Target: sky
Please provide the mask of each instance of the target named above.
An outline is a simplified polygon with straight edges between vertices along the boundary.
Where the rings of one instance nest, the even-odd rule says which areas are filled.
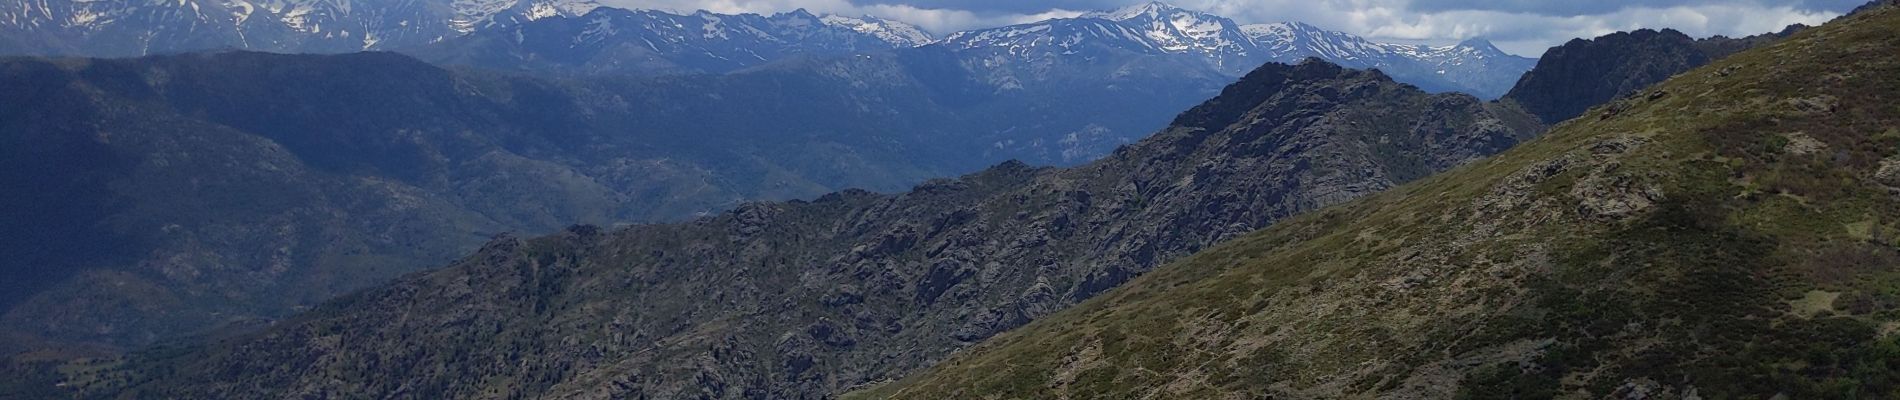
[[[1229,17],[1243,24],[1296,21],[1388,42],[1445,44],[1473,38],[1486,38],[1509,52],[1533,57],[1570,39],[1641,28],[1673,28],[1698,37],[1717,35],[1740,36],[1775,31],[1793,23],[1819,24],[1864,4],[1867,0],[1171,0],[1170,4]],[[774,13],[803,8],[820,13],[874,16],[909,22],[937,34],[1075,16],[1086,11],[1112,9],[1148,1],[1144,0],[599,0],[609,6],[689,12],[703,10],[724,13]]]

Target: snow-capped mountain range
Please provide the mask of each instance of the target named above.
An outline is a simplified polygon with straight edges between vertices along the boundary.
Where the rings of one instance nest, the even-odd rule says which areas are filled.
[[[659,11],[600,8],[580,17],[547,19],[478,32],[432,45],[404,50],[433,62],[513,70],[578,72],[583,73],[630,73],[646,75],[678,73],[723,73],[764,64],[794,56],[838,56],[920,46],[934,42],[934,38],[915,26],[886,19],[813,14],[803,9],[771,15],[745,14],[731,15],[702,12],[682,15]]]
[[[1007,64],[1010,58],[1032,63],[1054,57],[1084,58],[1121,54],[1168,57],[1204,63],[1235,77],[1265,62],[1294,62],[1313,56],[1354,68],[1379,68],[1399,79],[1435,91],[1464,91],[1486,97],[1502,95],[1535,60],[1507,54],[1481,40],[1439,47],[1380,43],[1300,23],[1241,25],[1230,19],[1157,2],[1034,23],[953,33],[940,40],[910,24],[886,19],[815,14],[801,10],[773,15],[697,13],[687,14],[603,7],[591,0],[0,0],[0,54],[48,54],[98,56],[126,56],[223,48],[324,53],[376,50],[404,51],[437,62],[500,68],[595,73],[722,73],[762,65],[793,56],[823,57],[930,46],[982,56],[992,64]]]
[[[580,16],[600,6],[591,0],[93,0],[0,0],[0,50],[9,53],[126,56],[220,48],[239,48],[271,51],[328,53],[384,49],[425,44],[481,30],[555,16]]]
[[[604,8],[592,0],[0,0],[0,53],[102,56],[127,56],[223,48],[318,53],[407,49],[481,32],[495,31],[554,17],[582,19],[594,30],[574,33],[600,40],[612,33],[638,31],[637,36],[661,46],[674,43],[679,51],[728,48],[727,54],[709,50],[712,56],[752,56],[737,53],[777,53],[752,46],[822,49],[870,50],[917,46],[935,39],[912,25],[869,17],[819,16],[801,10],[767,17],[753,14],[723,15],[704,12],[686,15]]]
[[[725,15],[703,12],[681,15],[657,11],[632,11],[603,8],[579,18],[553,18],[482,32],[410,52],[435,62],[514,70],[649,74],[687,72],[720,73],[764,65],[795,55],[823,57],[910,48],[953,53],[956,59],[997,70],[1017,69],[1009,74],[984,74],[1000,88],[1015,87],[1028,71],[1061,60],[1110,63],[1130,57],[1167,58],[1177,63],[1202,64],[1232,79],[1268,62],[1296,63],[1312,56],[1353,68],[1378,68],[1400,80],[1433,91],[1462,91],[1491,99],[1503,95],[1536,60],[1507,54],[1481,39],[1443,47],[1379,43],[1354,35],[1299,23],[1243,25],[1224,17],[1154,2],[1120,9],[1025,24],[952,33],[939,40],[912,25],[873,17],[851,18],[798,11],[767,16],[753,14]]]
[[[1240,75],[1265,62],[1295,63],[1306,58],[1315,57],[1353,68],[1378,68],[1400,80],[1434,91],[1464,91],[1492,99],[1508,91],[1518,77],[1535,65],[1535,59],[1513,56],[1478,38],[1449,46],[1432,46],[1378,43],[1347,33],[1327,30],[1303,23],[1240,25],[1230,19],[1155,2],[1112,11],[1090,13],[1074,18],[1049,20],[1034,23],[955,33],[941,41],[945,46],[968,51],[988,50],[1023,57],[1098,57],[1108,52],[1179,56],[1200,59],[1229,74]]]

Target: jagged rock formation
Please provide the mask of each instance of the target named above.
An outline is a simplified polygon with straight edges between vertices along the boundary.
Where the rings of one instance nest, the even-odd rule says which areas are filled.
[[[641,226],[610,232],[586,227],[540,239],[501,238],[452,266],[347,297],[263,332],[203,347],[142,353],[82,390],[89,394],[171,397],[367,396],[625,398],[819,398],[931,364],[952,351],[1093,296],[1161,264],[1305,210],[1343,202],[1511,147],[1535,131],[1511,124],[1529,118],[1466,95],[1429,95],[1382,75],[1311,62],[1260,67],[1215,99],[1181,115],[1170,129],[1094,163],[1071,169],[1033,168],[1014,162],[962,178],[929,182],[901,195],[843,192],[808,202],[750,204],[720,216],[682,224]]]
[[[875,398],[1837,398],[1900,396],[1900,298],[1891,290],[1900,278],[1900,201],[1888,179],[1900,152],[1900,111],[1885,100],[1900,89],[1900,9],[1882,8],[1860,13],[1677,76],[1606,113],[1571,121],[1502,155],[1338,207],[1309,213],[1163,267],[1109,293],[990,340],[914,377],[846,397]]]
[[[1849,16],[1861,14],[1861,13],[1875,10],[1884,7],[1900,6],[1900,1],[1890,0],[1874,0],[1857,8],[1848,13]]]
[[[1524,74],[1504,99],[1518,104],[1550,125],[1578,117],[1590,108],[1628,95],[1680,73],[1699,67],[1737,52],[1771,43],[1801,30],[1806,26],[1795,25],[1778,32],[1741,38],[1714,37],[1697,40],[1672,29],[1619,32],[1589,40],[1576,39],[1548,50],[1529,73]]]

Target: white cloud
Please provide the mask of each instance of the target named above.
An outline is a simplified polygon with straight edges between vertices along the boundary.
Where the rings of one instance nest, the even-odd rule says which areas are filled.
[[[1658,7],[1639,6],[1611,7],[1612,12],[1570,16],[1487,10],[1478,4],[1467,8],[1427,12],[1414,11],[1410,0],[1189,0],[1182,3],[1248,22],[1301,21],[1331,29],[1349,32],[1382,41],[1444,43],[1480,37],[1492,40],[1503,49],[1518,54],[1536,56],[1546,49],[1574,38],[1589,38],[1615,32],[1646,28],[1673,28],[1698,37],[1717,35],[1740,36],[1779,31],[1788,25],[1798,23],[1817,25],[1840,15],[1837,11],[1804,9],[1786,5],[1776,6],[1745,2]]]
[[[1410,40],[1452,40],[1474,37],[1485,37],[1495,40],[1500,47],[1515,53],[1533,55],[1540,54],[1545,49],[1573,38],[1588,38],[1616,32],[1647,28],[1655,29],[1672,28],[1697,37],[1718,35],[1741,36],[1777,31],[1796,23],[1817,25],[1840,15],[1834,12],[1799,10],[1789,7],[1681,6],[1664,8],[1628,8],[1601,15],[1556,16],[1488,11],[1453,11],[1405,16],[1369,19],[1348,28],[1374,38]]]
[[[1082,11],[1064,10],[1058,9],[1032,14],[1009,13],[981,14],[972,11],[948,9],[927,9],[904,5],[871,5],[854,9],[846,13],[869,15],[911,23],[931,32],[942,34],[965,30],[1020,24],[1056,18],[1070,18],[1080,15]]]

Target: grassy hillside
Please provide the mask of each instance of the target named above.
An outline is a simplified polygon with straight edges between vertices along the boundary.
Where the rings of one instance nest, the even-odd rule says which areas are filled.
[[[1501,156],[1352,203],[1308,214],[1172,264],[1109,293],[991,340],[914,377],[855,393],[852,398],[1321,398],[1388,396],[1403,398],[1691,397],[1712,398],[1882,398],[1900,394],[1900,247],[1900,80],[1900,9],[1865,12],[1675,77],[1634,97],[1603,106]]]

